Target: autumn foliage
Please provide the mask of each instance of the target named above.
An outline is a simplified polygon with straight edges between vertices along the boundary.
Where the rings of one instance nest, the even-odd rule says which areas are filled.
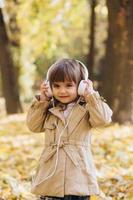
[[[0,151],[0,199],[7,200],[33,200],[37,198],[30,193],[30,186],[33,173],[34,174],[36,165],[43,147],[44,137],[43,133],[37,134],[32,133],[27,129],[25,121],[26,114],[18,114],[14,115],[11,115],[7,117],[0,117],[0,144],[1,142]],[[117,124],[113,124],[107,128],[101,129],[96,129],[92,130],[92,148],[97,169],[97,174],[98,180],[102,190],[110,200],[118,200],[122,199],[131,200],[133,199],[133,149],[132,143],[133,133],[133,126],[125,126],[127,125],[120,126]],[[93,196],[90,200],[98,200],[98,197]]]

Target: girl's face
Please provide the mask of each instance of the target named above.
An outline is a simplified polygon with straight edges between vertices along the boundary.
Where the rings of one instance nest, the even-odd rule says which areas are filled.
[[[68,81],[63,81],[65,82],[54,82],[52,85],[52,89],[53,95],[55,98],[56,99],[60,102],[66,104],[64,103],[69,103],[75,101],[77,97],[78,93],[77,95],[77,84],[75,82],[71,81],[72,82]]]

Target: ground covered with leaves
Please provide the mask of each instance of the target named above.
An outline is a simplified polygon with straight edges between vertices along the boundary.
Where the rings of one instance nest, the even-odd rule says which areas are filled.
[[[0,200],[35,200],[36,197],[30,193],[30,184],[33,173],[34,175],[35,168],[43,146],[44,139],[43,134],[34,134],[30,132],[26,126],[25,120],[26,114],[18,114],[20,115],[0,116],[0,182]],[[92,138],[92,149],[97,169],[97,174],[98,180],[103,192],[108,196],[110,200],[133,200],[133,146],[132,142],[133,136],[133,126],[129,125],[122,125],[115,124],[103,129],[95,129]],[[97,200],[97,197],[92,197],[91,200]]]

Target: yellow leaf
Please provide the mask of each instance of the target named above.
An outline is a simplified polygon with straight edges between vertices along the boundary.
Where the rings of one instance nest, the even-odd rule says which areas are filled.
[[[89,200],[97,200],[99,199],[95,196],[91,196],[91,199]]]

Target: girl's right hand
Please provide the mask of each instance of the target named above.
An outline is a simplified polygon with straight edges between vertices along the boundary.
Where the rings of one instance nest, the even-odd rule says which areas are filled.
[[[40,93],[41,93],[40,97],[40,101],[43,101],[51,99],[47,96],[47,95],[49,87],[48,83],[43,81],[40,86]]]

